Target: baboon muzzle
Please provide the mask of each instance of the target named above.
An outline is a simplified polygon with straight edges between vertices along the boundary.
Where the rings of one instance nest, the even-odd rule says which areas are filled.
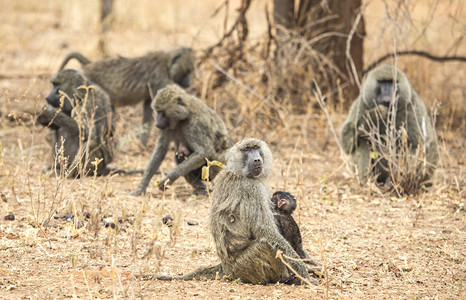
[[[263,168],[263,162],[261,157],[259,155],[259,157],[254,159],[251,163],[250,165],[251,173],[253,176],[257,176],[261,175]]]
[[[391,103],[394,98],[394,90],[393,81],[389,80],[390,81],[379,81],[378,84],[379,88],[379,92],[377,98],[377,104],[381,104],[389,107],[390,101]]]

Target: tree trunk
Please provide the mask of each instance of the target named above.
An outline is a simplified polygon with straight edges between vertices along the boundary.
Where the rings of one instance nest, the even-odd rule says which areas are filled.
[[[98,51],[101,53],[102,57],[108,57],[108,53],[106,37],[107,33],[109,30],[111,26],[111,15],[113,7],[113,0],[100,0],[100,22],[101,28],[98,43]]]
[[[336,91],[340,86],[343,90],[343,97],[346,101],[343,105],[348,106],[359,93],[359,88],[357,84],[362,76],[363,62],[363,38],[365,34],[364,23],[362,15],[351,37],[351,33],[361,5],[361,0],[329,0],[325,1],[319,0],[303,0],[299,1],[298,11],[294,12],[294,1],[290,0],[274,0],[274,15],[275,23],[286,27],[291,30],[296,30],[309,41],[315,39],[312,45],[312,49],[317,50],[328,58],[338,70],[337,72],[330,70],[325,70],[329,73],[324,76],[328,82],[330,77],[330,84],[326,83],[322,83],[323,90],[337,102]],[[347,55],[347,46],[348,38],[352,38],[349,47],[349,58]],[[357,73],[352,72],[352,63]]]

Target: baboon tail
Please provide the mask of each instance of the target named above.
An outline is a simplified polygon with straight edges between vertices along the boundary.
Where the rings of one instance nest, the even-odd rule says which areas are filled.
[[[119,175],[126,176],[137,174],[143,174],[144,172],[144,170],[142,169],[124,170],[120,169],[111,169],[110,171],[110,175],[115,175],[115,174]]]
[[[83,66],[92,62],[83,55],[78,52],[72,52],[67,55],[62,63],[59,68],[59,72],[63,70],[66,65],[69,61],[70,60],[74,58],[74,59],[78,60],[81,64]]]
[[[184,281],[193,280],[212,280],[219,279],[223,277],[223,273],[222,269],[221,264],[208,267],[202,267],[198,268],[191,272],[182,276],[159,275],[153,274],[144,274],[136,275],[136,277],[145,280],[150,280],[155,279],[164,281],[181,280],[186,280]]]

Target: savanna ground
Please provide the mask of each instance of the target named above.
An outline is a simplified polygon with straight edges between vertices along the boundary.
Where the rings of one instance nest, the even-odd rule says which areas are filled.
[[[313,105],[306,114],[296,114],[284,103],[274,104],[284,117],[282,125],[270,121],[277,116],[257,113],[266,110],[271,101],[264,101],[269,93],[259,81],[264,69],[252,51],[246,54],[251,63],[216,90],[210,81],[221,58],[214,55],[196,71],[192,92],[200,96],[224,117],[235,141],[247,136],[258,137],[268,141],[274,154],[274,170],[269,183],[272,190],[288,190],[298,197],[298,208],[294,215],[301,227],[305,249],[323,264],[327,276],[318,287],[287,286],[282,284],[263,286],[217,281],[166,282],[137,280],[133,275],[146,272],[180,274],[199,266],[217,263],[215,249],[208,229],[209,197],[192,196],[183,178],[164,194],[155,187],[156,176],[152,179],[147,197],[128,197],[129,193],[137,187],[141,175],[88,178],[75,180],[44,176],[41,168],[52,160],[44,138],[48,130],[34,124],[31,117],[43,103],[50,86],[48,79],[57,69],[62,58],[71,50],[79,51],[93,59],[98,59],[98,1],[0,1],[0,21],[0,188],[2,205],[0,211],[0,299],[119,298],[256,298],[301,299],[317,298],[350,299],[398,298],[407,299],[465,299],[466,256],[465,171],[465,65],[458,63],[434,63],[418,57],[398,58],[398,64],[405,72],[430,109],[437,107],[436,127],[441,147],[441,163],[436,173],[434,186],[421,195],[399,197],[394,194],[382,193],[371,184],[360,186],[345,162],[334,136],[346,115],[342,108],[330,108],[330,121]],[[155,49],[166,49],[179,44],[188,45],[199,51],[217,42],[223,36],[225,12],[212,16],[220,1],[138,1],[116,0],[113,24],[107,38],[109,55],[138,56]],[[466,55],[463,38],[466,32],[464,1],[412,1],[407,4],[365,0],[364,16],[366,20],[365,64],[394,49],[422,49],[438,54]],[[127,169],[144,168],[151,151],[139,151],[135,136],[143,109],[139,107],[118,109],[117,121],[118,153],[112,166]],[[251,44],[260,44],[266,33],[265,0],[254,0],[248,14]],[[227,25],[232,23],[239,1],[231,1]],[[175,166],[170,152],[160,170],[164,172]],[[170,229],[159,220],[169,213],[175,218]],[[73,214],[74,223],[64,218],[56,218],[62,214]],[[16,215],[13,221],[3,219],[9,213]],[[149,147],[153,147],[156,134],[154,129]],[[189,226],[187,221],[196,221],[199,225]]]

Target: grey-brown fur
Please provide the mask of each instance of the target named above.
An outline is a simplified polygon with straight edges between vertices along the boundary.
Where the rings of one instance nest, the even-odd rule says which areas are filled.
[[[427,163],[425,177],[421,180],[426,181],[430,179],[435,170],[438,159],[438,148],[436,138],[430,118],[424,103],[420,97],[412,88],[405,74],[392,65],[381,65],[370,72],[361,89],[360,94],[351,106],[347,118],[342,126],[341,133],[342,144],[345,152],[353,156],[361,183],[365,182],[369,176],[376,175],[378,181],[386,181],[390,175],[386,167],[386,160],[380,158],[375,165],[370,156],[374,149],[367,134],[377,126],[379,136],[387,136],[387,130],[386,126],[390,118],[394,120],[396,130],[405,129],[407,134],[407,141],[411,154],[415,153],[418,146],[426,147],[426,157]],[[391,100],[389,105],[378,102],[381,91],[381,82],[396,81],[397,95]],[[396,114],[392,118],[392,111]]]
[[[148,184],[165,157],[171,142],[175,143],[176,149],[189,149],[190,153],[177,167],[167,173],[165,177],[160,180],[159,187],[162,190],[181,176],[185,176],[186,180],[199,192],[205,191],[205,186],[197,175],[196,170],[206,162],[205,158],[224,162],[224,151],[232,145],[231,138],[224,123],[215,111],[211,109],[200,99],[187,93],[177,85],[169,85],[158,92],[152,104],[152,108],[157,114],[156,126],[160,128],[154,151],[144,173],[139,188],[130,194],[137,195],[145,193]],[[217,174],[213,169],[211,173],[212,178]]]
[[[277,251],[295,259],[299,259],[298,255],[279,232],[274,220],[269,189],[266,182],[272,168],[272,154],[266,143],[260,140],[252,138],[246,138],[233,146],[226,154],[226,165],[216,178],[213,193],[210,218],[210,227],[221,263],[213,266],[199,268],[183,276],[149,275],[138,276],[145,278],[155,278],[161,280],[174,280],[213,279],[226,277],[232,280],[240,279],[243,283],[262,284],[281,282],[299,284],[304,283],[288,269],[277,256]],[[285,259],[297,273],[309,283],[318,284],[316,280],[309,277],[306,267],[302,261]]]
[[[122,57],[92,62],[79,53],[75,52],[68,55],[60,66],[61,71],[69,60],[74,58],[81,62],[83,66],[83,73],[92,81],[99,85],[109,94],[112,104],[116,107],[130,105],[134,105],[142,101],[144,102],[143,113],[143,131],[140,136],[140,140],[144,146],[147,144],[148,137],[153,120],[151,106],[151,92],[155,94],[160,89],[169,84],[176,83],[183,87],[188,87],[190,84],[190,76],[194,69],[195,60],[194,53],[191,48],[185,47],[179,47],[166,51],[159,51],[151,52],[143,56],[132,58],[128,58]]]
[[[241,281],[256,284],[263,284],[279,282],[291,282],[299,284],[303,283],[276,257],[278,250],[282,251],[285,255],[299,260],[298,254],[283,237],[275,224],[267,181],[272,168],[272,154],[267,144],[260,140],[252,138],[246,138],[233,146],[226,154],[226,167],[220,173],[215,181],[210,219],[211,230],[218,254],[221,260],[223,274],[233,279],[241,279]],[[285,259],[300,276],[310,282],[317,283],[309,277],[305,264],[300,261]]]
[[[57,162],[59,169],[63,168],[62,161],[59,157],[60,149],[63,145],[63,157],[68,159],[69,175],[73,177],[79,175],[94,174],[95,167],[91,164],[96,158],[102,161],[98,164],[97,175],[105,175],[109,173],[107,166],[113,159],[113,138],[114,124],[113,113],[108,95],[100,87],[90,83],[86,77],[80,73],[73,70],[63,70],[51,79],[52,87],[50,94],[46,97],[47,103],[39,113],[37,122],[52,129],[54,136],[52,140],[53,156]]]

